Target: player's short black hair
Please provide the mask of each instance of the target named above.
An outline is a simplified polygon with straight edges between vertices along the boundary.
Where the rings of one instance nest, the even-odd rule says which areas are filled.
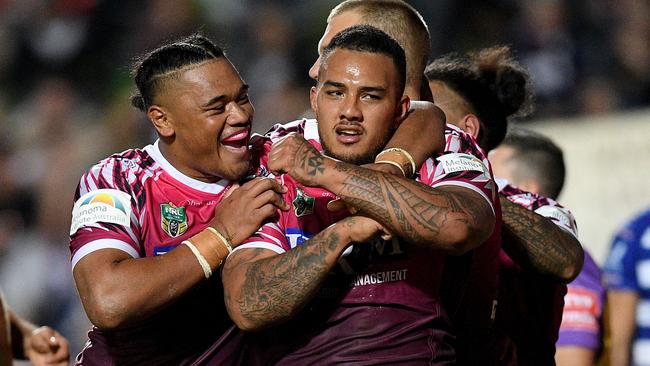
[[[540,193],[545,196],[555,199],[558,197],[563,187],[565,178],[565,164],[562,150],[549,138],[537,132],[519,127],[512,127],[508,132],[502,144],[504,146],[508,146],[514,150],[511,160],[516,163],[514,174],[520,179],[533,179],[537,181],[540,186]]]
[[[131,98],[132,105],[145,112],[153,102],[154,97],[160,82],[175,71],[189,65],[198,64],[213,59],[225,57],[224,51],[205,36],[199,33],[190,36],[163,45],[147,53],[138,59],[134,65],[132,70],[132,74],[138,91]]]
[[[481,147],[487,151],[496,147],[503,139],[507,130],[508,118],[513,117],[522,117],[532,112],[532,87],[528,73],[512,56],[509,48],[505,46],[486,48],[478,52],[465,55],[451,54],[439,58],[430,63],[425,70],[425,75],[429,81],[440,81],[459,95],[468,103],[480,120],[481,130],[477,139]]]
[[[345,29],[334,36],[330,42],[325,48],[322,54],[322,65],[326,60],[333,50],[338,48],[348,50],[383,54],[391,58],[398,72],[400,85],[398,90],[403,91],[406,80],[406,57],[403,48],[392,38],[389,35],[375,27],[367,25],[357,25]]]

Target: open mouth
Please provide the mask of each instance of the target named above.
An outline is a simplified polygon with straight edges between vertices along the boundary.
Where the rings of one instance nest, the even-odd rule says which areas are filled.
[[[248,150],[248,143],[250,135],[250,130],[243,130],[233,134],[221,140],[221,144],[226,148],[235,152],[244,152]]]
[[[363,130],[360,126],[356,125],[344,124],[345,125],[340,125],[335,128],[336,136],[337,134],[337,139],[340,143],[347,144],[352,144],[358,142],[363,134]]]

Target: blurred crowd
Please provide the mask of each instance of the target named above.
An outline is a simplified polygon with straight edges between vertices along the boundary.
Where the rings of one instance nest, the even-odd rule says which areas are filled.
[[[122,1],[108,0],[0,0],[0,285],[13,309],[37,324],[50,324],[69,338],[73,354],[81,347],[89,324],[81,309],[70,273],[68,235],[73,193],[82,170],[108,154],[153,142],[153,131],[143,114],[130,106],[128,99],[133,87],[129,72],[134,57],[166,40],[201,30],[222,44],[250,87],[256,113],[254,130],[261,132],[274,123],[296,119],[308,109],[308,89],[311,84],[306,73],[317,55],[316,44],[325,27],[327,13],[338,0],[189,0],[183,1],[149,0]],[[598,114],[650,105],[650,0],[412,0],[430,26],[434,57],[449,52],[461,52],[497,44],[510,44],[534,78],[538,107],[532,118]]]

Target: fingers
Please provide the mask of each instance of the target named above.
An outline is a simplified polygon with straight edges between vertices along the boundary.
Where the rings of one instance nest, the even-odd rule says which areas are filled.
[[[54,337],[56,342],[56,338],[54,330],[47,326],[43,326],[36,329],[32,332],[30,342],[33,350],[39,353],[46,353],[50,352],[51,339]]]
[[[281,184],[276,180],[272,178],[267,178],[259,177],[261,178],[256,178],[249,182],[248,182],[241,187],[254,196],[258,196],[265,191],[271,190],[277,193],[281,194],[286,192],[287,188]]]
[[[285,211],[290,208],[289,204],[284,200],[283,196],[273,191],[267,190],[259,195],[254,199],[252,207],[259,208],[269,203],[278,208]]]
[[[344,202],[340,199],[336,199],[327,203],[327,207],[328,211],[333,212],[338,212],[343,210],[347,208]]]
[[[327,207],[328,211],[333,212],[338,212],[346,209],[353,215],[360,211],[359,210],[359,209],[346,203],[341,199],[336,199],[329,202],[328,201]]]
[[[224,199],[228,197],[237,190],[240,186],[239,184],[235,183],[228,189],[229,190],[225,193],[224,198]]]
[[[54,352],[49,358],[49,362],[52,364],[59,364],[66,365],[70,357],[69,350],[69,344],[67,340],[57,332],[55,332],[55,336],[51,337],[50,342],[50,347]]]

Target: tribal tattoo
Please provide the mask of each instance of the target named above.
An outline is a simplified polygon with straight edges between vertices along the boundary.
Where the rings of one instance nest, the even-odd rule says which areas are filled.
[[[245,272],[240,296],[236,297],[229,293],[226,286],[226,301],[230,302],[229,307],[236,306],[245,320],[256,327],[262,327],[281,322],[290,318],[299,310],[315,295],[330,270],[336,263],[342,238],[334,228],[328,228],[295,248],[279,255],[261,258],[260,255],[267,250],[263,249],[252,249],[240,252],[230,258],[223,270],[225,276],[243,266],[247,266]]]
[[[338,193],[345,201],[359,209],[365,214],[381,223],[394,233],[416,245],[437,247],[442,248],[439,244],[445,240],[439,236],[448,225],[464,224],[476,238],[488,236],[492,226],[485,223],[493,219],[493,214],[489,206],[482,197],[463,193],[458,188],[442,189],[430,187],[424,184],[387,174],[358,167],[346,163],[338,162],[334,168],[349,175]]]
[[[505,197],[500,195],[503,223],[502,229],[503,243],[503,248],[515,261],[540,274],[551,276],[557,280],[564,282],[570,282],[580,272],[583,262],[584,252],[578,240],[574,237],[557,226],[549,219],[512,202]]]

